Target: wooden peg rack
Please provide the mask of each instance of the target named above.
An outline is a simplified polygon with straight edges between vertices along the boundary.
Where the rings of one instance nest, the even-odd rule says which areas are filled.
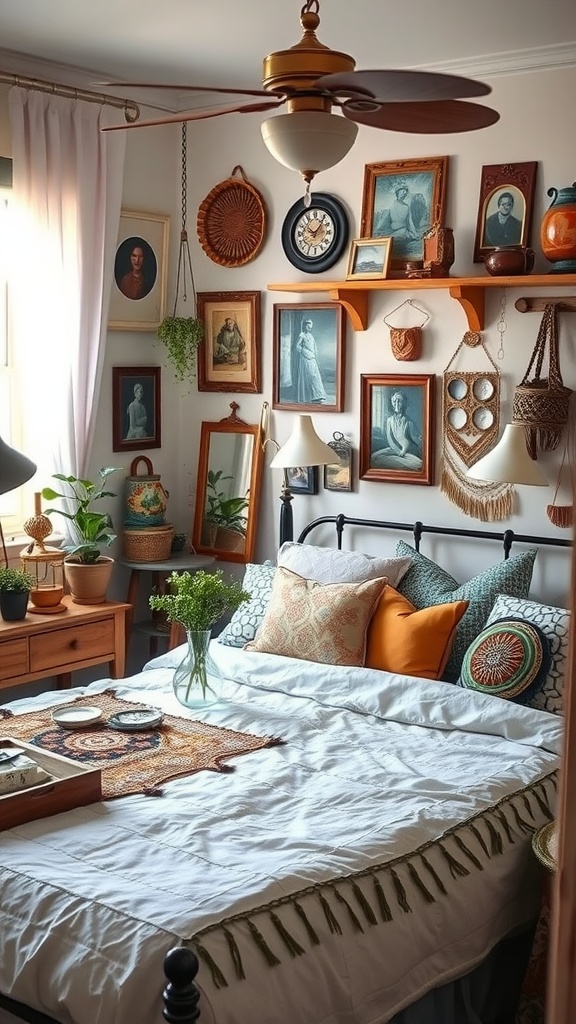
[[[527,312],[544,311],[547,305],[555,305],[558,312],[576,312],[576,297],[556,296],[540,296],[538,297],[522,297],[516,300],[515,307],[519,312]]]

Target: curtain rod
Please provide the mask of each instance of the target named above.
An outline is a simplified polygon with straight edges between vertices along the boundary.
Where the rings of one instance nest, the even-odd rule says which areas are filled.
[[[132,123],[138,120],[140,116],[140,108],[135,102],[70,86],[62,85],[16,74],[0,71],[0,83],[9,84],[28,89],[45,92],[68,98],[84,100],[123,109],[125,118],[128,123]]]

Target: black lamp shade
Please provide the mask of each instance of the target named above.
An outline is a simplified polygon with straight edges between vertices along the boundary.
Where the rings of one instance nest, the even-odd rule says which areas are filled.
[[[8,445],[0,437],[0,494],[6,493],[20,486],[30,479],[36,471],[36,466],[31,460]]]

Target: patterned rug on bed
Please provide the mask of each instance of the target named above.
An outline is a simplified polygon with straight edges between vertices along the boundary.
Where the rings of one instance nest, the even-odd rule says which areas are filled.
[[[223,763],[228,758],[284,743],[279,738],[260,737],[165,713],[160,727],[136,732],[124,732],[108,727],[106,722],[79,729],[66,729],[54,724],[51,716],[56,707],[88,706],[101,708],[106,719],[117,712],[140,708],[142,704],[118,699],[110,689],[101,694],[93,694],[42,710],[14,715],[11,711],[0,708],[0,728],[13,739],[25,741],[46,750],[102,770],[102,798],[107,799],[138,793],[156,796],[162,796],[161,783],[200,771],[232,772],[234,767]]]

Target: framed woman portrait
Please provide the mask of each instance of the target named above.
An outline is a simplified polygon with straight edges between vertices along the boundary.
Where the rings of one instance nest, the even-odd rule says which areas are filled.
[[[239,292],[213,292],[197,294],[197,314],[204,324],[204,338],[198,350],[198,391],[260,393],[261,386],[260,291],[244,291]]]
[[[360,478],[402,483],[434,484],[434,423],[435,375],[393,375],[361,375]]]
[[[407,261],[424,259],[424,236],[434,225],[443,226],[446,196],[448,156],[434,158],[412,159],[365,164],[362,205],[361,234],[365,237],[389,237],[393,238],[392,270],[401,271]]]
[[[113,367],[112,391],[113,431],[113,451],[134,451],[161,447],[161,367],[144,366],[146,367]]]
[[[487,254],[497,247],[516,245],[529,246],[534,197],[537,162],[533,161],[518,164],[488,165],[482,167],[479,204],[474,250],[474,263],[482,262]]]
[[[305,304],[274,304],[273,356],[273,408],[297,411],[340,412],[344,410],[345,335],[345,314],[341,303],[309,303]]]
[[[290,489],[293,493],[314,495],[318,493],[319,474],[317,465],[308,467],[292,467],[287,469],[288,485]]]
[[[351,244],[346,280],[366,280],[383,279],[387,277],[391,257],[393,240],[391,236],[380,238],[363,238],[353,240]]]
[[[166,314],[166,289],[169,216],[129,211],[121,211],[109,310],[109,328],[120,330],[156,330]]]

